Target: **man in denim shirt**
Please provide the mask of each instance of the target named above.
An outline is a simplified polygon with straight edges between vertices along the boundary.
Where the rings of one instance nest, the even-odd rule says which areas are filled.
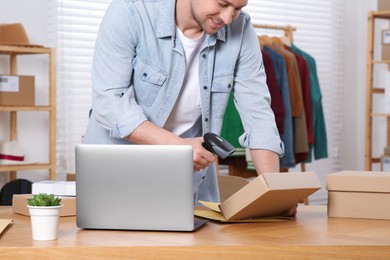
[[[248,0],[113,0],[105,14],[100,27],[95,48],[92,73],[93,93],[93,109],[84,139],[84,143],[188,145],[192,145],[194,152],[194,187],[199,183],[202,170],[208,167],[208,171],[195,197],[195,204],[198,200],[219,201],[219,195],[214,163],[216,156],[202,147],[203,134],[209,132],[220,134],[224,114],[231,90],[246,132],[240,138],[241,145],[250,149],[258,173],[279,171],[279,157],[283,152],[283,146],[276,127],[273,113],[270,107],[270,95],[266,84],[264,69],[258,40],[248,15],[240,10],[247,4]]]

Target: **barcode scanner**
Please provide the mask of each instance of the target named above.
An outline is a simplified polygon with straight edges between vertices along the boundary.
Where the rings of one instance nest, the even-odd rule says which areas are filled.
[[[226,158],[234,152],[235,152],[235,147],[227,141],[221,137],[215,134],[210,132],[211,133],[206,133],[203,137],[204,141],[202,145],[205,149],[217,155],[219,158],[224,159]],[[208,167],[207,167],[202,170],[202,175],[200,180],[199,183],[194,191],[194,195],[196,193],[206,174],[207,173]]]
[[[227,141],[221,137],[213,133],[206,133],[203,138],[204,138],[204,142],[202,144],[203,147],[209,151],[217,155],[219,158],[224,159],[226,158],[234,152],[235,152],[235,147],[232,145]]]

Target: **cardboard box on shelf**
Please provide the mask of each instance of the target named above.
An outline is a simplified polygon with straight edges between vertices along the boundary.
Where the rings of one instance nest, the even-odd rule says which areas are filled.
[[[76,196],[76,188],[75,181],[52,181],[48,180],[50,181],[44,181],[36,182],[32,184],[32,194],[37,194],[42,193],[53,194],[57,196]]]
[[[381,171],[388,172],[390,172],[390,155],[382,155],[381,158]]]
[[[279,215],[286,210],[290,208],[313,193],[321,188],[321,184],[317,176],[314,172],[290,172],[286,173],[266,173],[259,176],[246,184],[244,182],[243,187],[238,189],[235,193],[220,203],[212,202],[200,202],[211,210],[196,210],[195,215],[206,218],[223,222],[249,222],[262,221],[261,218],[274,217]]]
[[[328,205],[328,216],[331,217],[357,218],[376,219],[386,219],[390,220],[390,173],[380,172],[356,171],[344,171],[327,175]]]
[[[378,0],[378,11],[390,11],[390,1],[388,0]]]
[[[29,211],[27,205],[27,199],[32,197],[34,195],[30,194],[13,194],[12,206],[14,213],[20,214],[22,215],[29,216]],[[60,212],[60,216],[75,216],[76,214],[76,198],[74,197],[61,197],[61,202],[63,205]]]
[[[382,30],[382,49],[381,53],[382,55],[381,59],[384,60],[390,60],[390,29],[384,29],[386,30]]]
[[[16,75],[0,75],[0,106],[35,106],[35,80],[34,76]]]

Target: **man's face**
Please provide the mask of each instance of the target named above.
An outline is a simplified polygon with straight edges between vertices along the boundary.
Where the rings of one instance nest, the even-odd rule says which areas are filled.
[[[190,0],[192,16],[198,24],[206,33],[210,34],[214,34],[218,31],[225,25],[230,24],[234,19],[238,17],[240,12],[243,7],[247,5],[248,0]]]

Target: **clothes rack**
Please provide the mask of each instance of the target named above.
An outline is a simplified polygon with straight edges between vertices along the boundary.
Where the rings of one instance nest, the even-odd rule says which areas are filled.
[[[296,31],[296,27],[294,27],[290,25],[282,26],[274,25],[258,24],[254,23],[253,26],[257,29],[262,29],[279,30],[284,31],[284,36],[288,38],[292,43],[293,41],[293,32]]]

